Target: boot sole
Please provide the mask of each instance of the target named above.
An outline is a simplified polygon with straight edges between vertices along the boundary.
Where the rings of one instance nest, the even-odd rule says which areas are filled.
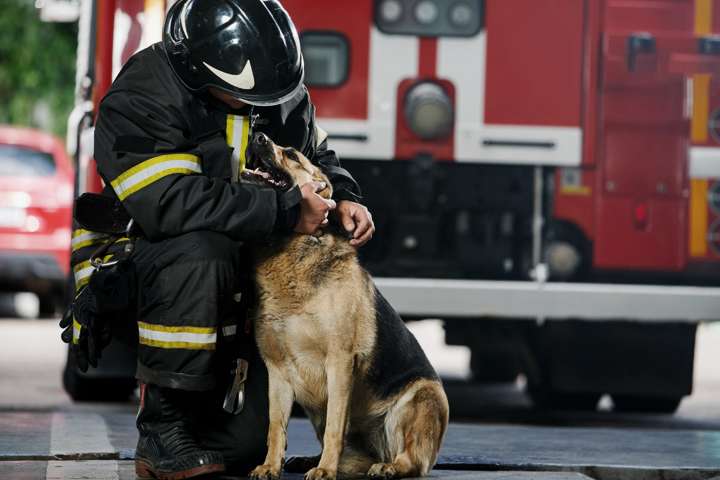
[[[195,467],[191,469],[174,472],[170,472],[154,471],[152,466],[148,463],[141,460],[136,460],[135,465],[136,477],[141,480],[181,480],[212,473],[224,472],[226,467],[222,464],[212,464]]]

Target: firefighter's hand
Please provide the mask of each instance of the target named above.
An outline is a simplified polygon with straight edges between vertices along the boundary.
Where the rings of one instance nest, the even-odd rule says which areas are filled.
[[[328,186],[323,182],[309,182],[301,187],[302,196],[300,217],[295,228],[295,232],[310,235],[317,235],[320,229],[328,224],[328,214],[336,208],[336,203],[332,200],[326,200],[316,193],[324,190]]]
[[[372,215],[366,207],[360,204],[346,200],[338,202],[336,213],[337,218],[347,232],[352,234],[352,238],[349,243],[356,247],[360,247],[369,241],[372,237],[375,231],[375,227],[372,219]]]

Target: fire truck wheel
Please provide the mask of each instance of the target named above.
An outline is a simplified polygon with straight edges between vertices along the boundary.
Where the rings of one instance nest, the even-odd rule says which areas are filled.
[[[477,346],[471,349],[471,356],[470,365],[473,381],[481,383],[514,382],[518,375],[520,370],[515,357],[511,350],[499,351],[487,351],[483,348]]]
[[[596,393],[574,393],[560,392],[543,389],[534,389],[529,392],[536,409],[543,410],[559,410],[582,411],[595,411],[601,395]]]
[[[642,413],[654,413],[673,414],[678,409],[683,397],[642,396],[634,395],[612,395],[615,412]]]

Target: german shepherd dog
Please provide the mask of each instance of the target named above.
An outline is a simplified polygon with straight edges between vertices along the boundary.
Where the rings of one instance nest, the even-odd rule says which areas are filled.
[[[304,477],[309,480],[355,477],[395,478],[426,475],[435,464],[448,421],[448,402],[441,383],[420,347],[399,316],[377,290],[368,274],[359,264],[355,248],[350,246],[347,233],[338,231],[315,236],[295,234],[262,247],[254,254],[258,304],[254,317],[256,342],[269,374],[269,426],[266,461],[251,472],[253,479],[278,479],[283,467],[289,418],[294,399],[304,408],[322,445],[321,456],[292,462],[304,470],[311,467]],[[244,178],[263,181],[283,190],[312,181],[323,181],[328,187],[319,194],[331,199],[332,191],[327,177],[297,150],[277,146],[263,134],[257,134],[248,149],[248,166]]]

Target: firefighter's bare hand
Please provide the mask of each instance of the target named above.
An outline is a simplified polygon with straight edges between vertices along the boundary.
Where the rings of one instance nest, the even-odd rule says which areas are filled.
[[[320,229],[328,224],[328,214],[337,207],[335,201],[322,198],[318,193],[328,187],[324,182],[310,182],[303,185],[301,189],[302,196],[300,217],[294,232],[311,235],[316,235]]]
[[[349,243],[356,247],[360,247],[369,241],[375,232],[375,228],[371,214],[365,206],[351,201],[343,200],[338,203],[336,213],[337,218],[347,232],[352,234],[352,238]]]

